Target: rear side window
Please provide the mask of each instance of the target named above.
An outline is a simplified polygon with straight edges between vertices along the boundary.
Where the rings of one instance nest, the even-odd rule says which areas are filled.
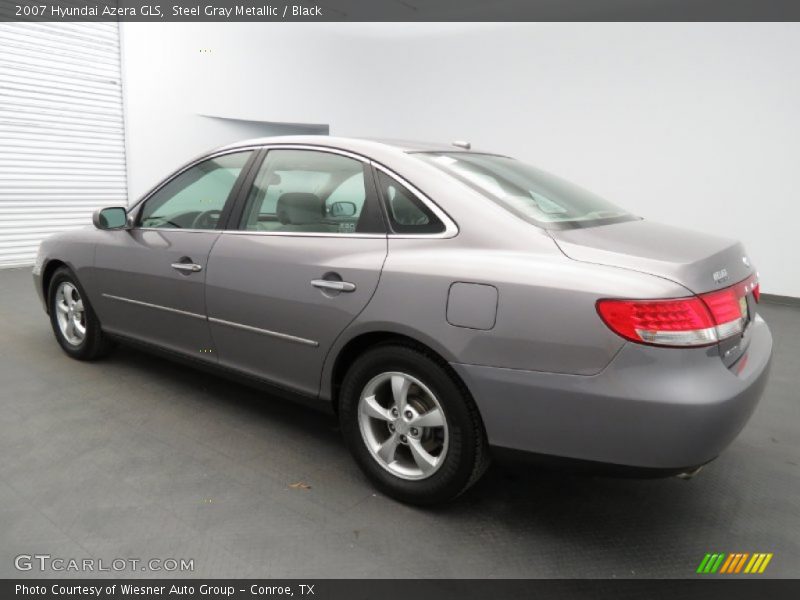
[[[382,233],[384,229],[379,210],[375,200],[374,186],[366,176],[365,165],[360,161],[336,154],[310,150],[278,150],[269,150],[250,191],[243,216],[242,229],[267,232],[324,233],[342,234],[355,233]]]
[[[437,216],[413,193],[406,187],[381,171],[377,171],[378,187],[388,215],[391,228],[395,233],[416,234],[430,234],[441,233],[445,231],[445,226]]]

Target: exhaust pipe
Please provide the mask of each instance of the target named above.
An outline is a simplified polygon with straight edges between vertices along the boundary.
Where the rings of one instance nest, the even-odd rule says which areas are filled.
[[[703,468],[703,465],[693,470],[684,472],[679,474],[675,476],[680,479],[687,480],[691,479],[697,475]]]

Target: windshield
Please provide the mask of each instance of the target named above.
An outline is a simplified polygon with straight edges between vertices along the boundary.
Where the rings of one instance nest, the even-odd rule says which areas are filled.
[[[502,206],[521,217],[545,228],[558,229],[591,226],[631,220],[638,218],[598,196],[560,178],[510,158],[496,155],[460,152],[445,153],[441,152],[431,153],[416,153],[421,158],[481,192]]]

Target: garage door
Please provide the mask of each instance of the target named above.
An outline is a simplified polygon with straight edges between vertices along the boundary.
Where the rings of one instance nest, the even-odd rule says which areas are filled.
[[[118,25],[113,23],[0,23],[0,267],[32,264],[40,240],[53,233],[83,226],[91,222],[91,214],[97,207],[127,204]]]

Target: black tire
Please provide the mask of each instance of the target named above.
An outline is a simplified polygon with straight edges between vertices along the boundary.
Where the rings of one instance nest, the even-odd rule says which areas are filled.
[[[476,406],[465,386],[442,360],[421,348],[402,345],[381,345],[367,351],[352,364],[345,377],[340,391],[339,412],[340,425],[347,444],[357,463],[377,488],[389,496],[403,502],[419,505],[428,505],[446,502],[462,494],[482,476],[489,463],[485,431]],[[410,480],[397,476],[381,465],[368,448],[359,424],[359,403],[362,391],[374,377],[386,372],[402,372],[416,378],[433,392],[444,414],[448,431],[448,447],[442,463],[433,474],[424,479]]]
[[[88,361],[95,360],[107,355],[113,347],[113,343],[102,330],[101,326],[84,290],[74,273],[67,267],[60,267],[53,275],[48,288],[48,307],[51,324],[56,339],[66,354],[75,359]],[[64,335],[58,322],[56,302],[57,303],[56,293],[62,283],[68,283],[75,287],[83,304],[83,320],[86,331],[81,343],[71,343]]]

